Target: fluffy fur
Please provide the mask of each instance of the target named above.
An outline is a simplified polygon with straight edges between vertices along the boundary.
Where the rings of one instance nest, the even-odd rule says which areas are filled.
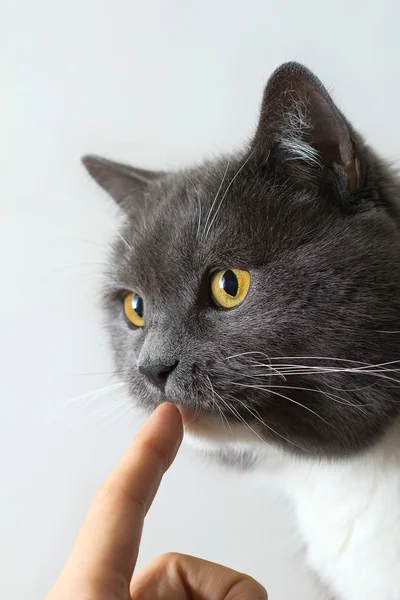
[[[150,409],[167,398],[177,403],[186,415],[188,434],[226,462],[261,470],[265,477],[273,478],[294,500],[301,532],[307,542],[309,562],[340,600],[400,600],[400,404],[398,399],[400,343],[400,191],[398,179],[346,120],[315,76],[302,66],[291,62],[274,72],[266,87],[256,134],[242,153],[178,173],[152,173],[92,156],[83,158],[88,171],[120,205],[126,216],[112,251],[105,300],[116,365],[136,401]],[[210,277],[217,268],[247,269],[252,276],[249,294],[243,303],[233,310],[222,311],[211,301]],[[132,329],[124,314],[122,301],[131,290],[140,295],[144,303],[145,327]],[[161,371],[166,374],[158,387],[148,373]]]

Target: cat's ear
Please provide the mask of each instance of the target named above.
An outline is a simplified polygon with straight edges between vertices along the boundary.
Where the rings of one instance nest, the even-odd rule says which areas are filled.
[[[102,188],[109,193],[112,198],[118,203],[125,212],[129,212],[138,208],[144,204],[145,198],[152,184],[156,181],[166,176],[164,172],[145,170],[129,166],[125,164],[114,162],[98,156],[92,155],[82,156],[82,162],[89,173]]]
[[[322,83],[307,69],[300,64],[291,62],[283,65],[272,74],[265,88],[260,117],[253,144],[253,150],[261,160],[275,160],[285,168],[294,172],[295,176],[316,180],[325,173],[337,173],[346,184],[350,192],[355,191],[360,186],[360,163],[348,123],[335,105]]]

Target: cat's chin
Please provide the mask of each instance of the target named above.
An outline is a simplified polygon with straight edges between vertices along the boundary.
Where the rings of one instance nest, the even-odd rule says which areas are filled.
[[[218,451],[229,448],[235,449],[242,448],[254,449],[255,446],[262,445],[262,441],[248,427],[241,423],[224,423],[219,416],[204,414],[196,414],[189,410],[179,407],[182,415],[185,431],[185,438],[191,445],[203,451]]]
[[[251,471],[256,468],[260,460],[265,455],[266,447],[244,424],[230,424],[230,427],[222,423],[218,417],[206,415],[193,418],[185,423],[185,442],[197,452],[210,456],[220,464],[244,471]]]

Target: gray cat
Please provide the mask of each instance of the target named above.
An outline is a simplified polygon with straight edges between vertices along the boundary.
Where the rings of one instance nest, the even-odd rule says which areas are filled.
[[[318,79],[301,65],[291,62],[280,67],[267,82],[256,133],[242,153],[175,173],[149,172],[89,155],[82,160],[91,175],[119,204],[126,217],[112,251],[105,299],[115,363],[136,402],[150,410],[167,399],[178,404],[185,416],[187,435],[227,461],[263,470],[291,496],[297,511],[299,530],[307,542],[309,563],[342,600],[400,600],[400,403],[399,398],[400,332],[400,184],[393,171],[368,146],[340,112]]]

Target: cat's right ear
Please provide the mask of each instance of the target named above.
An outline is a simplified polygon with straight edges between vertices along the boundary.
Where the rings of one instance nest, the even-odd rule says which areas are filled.
[[[334,186],[345,196],[357,190],[361,184],[363,168],[350,125],[336,106],[325,88],[316,76],[303,66],[294,62],[284,64],[275,71],[270,78],[265,89],[258,126],[252,145],[253,153],[264,163],[274,164],[277,169],[281,169],[285,176],[305,184]]]
[[[87,155],[81,158],[83,164],[89,173],[98,184],[120,205],[124,212],[130,212],[141,208],[145,203],[149,190],[154,182],[161,179],[166,176],[166,172],[153,171],[141,169],[129,166],[125,164],[114,162],[98,156],[92,155]]]

